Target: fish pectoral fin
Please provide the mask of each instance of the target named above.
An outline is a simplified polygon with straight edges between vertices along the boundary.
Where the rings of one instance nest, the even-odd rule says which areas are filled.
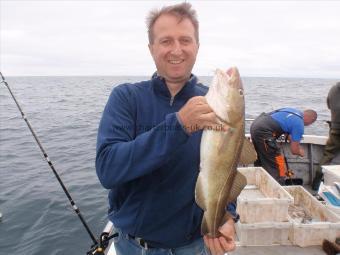
[[[205,201],[204,190],[203,182],[201,174],[200,173],[197,179],[195,190],[195,198],[196,202],[200,208],[206,211]]]
[[[233,182],[232,185],[228,199],[229,203],[231,201],[236,201],[237,198],[243,189],[247,184],[247,180],[246,177],[239,172],[237,171]]]
[[[257,160],[257,154],[253,145],[249,140],[249,139],[245,137],[243,143],[242,149],[239,160],[239,164],[250,164]]]

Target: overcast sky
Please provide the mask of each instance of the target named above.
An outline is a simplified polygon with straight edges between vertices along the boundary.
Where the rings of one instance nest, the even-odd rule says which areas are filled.
[[[172,3],[178,3],[182,1],[21,1],[8,1],[0,0],[1,20],[0,48],[1,60],[0,67],[4,75],[149,75],[156,69],[148,50],[145,17],[150,9]],[[340,78],[340,2],[336,1],[195,1],[190,1],[197,11],[200,24],[200,49],[193,72],[198,75],[212,75],[215,68],[227,69],[231,65],[238,66],[242,75],[249,76],[303,77]]]

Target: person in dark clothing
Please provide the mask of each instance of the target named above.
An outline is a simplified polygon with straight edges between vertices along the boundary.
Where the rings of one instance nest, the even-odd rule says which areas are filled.
[[[317,191],[321,182],[323,175],[321,168],[322,165],[326,165],[330,163],[336,154],[340,152],[340,81],[333,86],[331,88],[328,94],[327,101],[327,105],[331,112],[331,120],[330,124],[329,137],[326,143],[324,150],[323,156],[319,163],[319,166],[314,177],[312,185],[312,190]]]
[[[195,12],[188,2],[176,5],[164,7],[159,11],[150,12],[147,20],[150,52],[154,60],[157,70],[150,80],[129,84],[122,84],[114,88],[105,107],[98,130],[96,158],[96,171],[101,184],[109,191],[109,218],[113,223],[119,234],[114,243],[117,255],[152,254],[176,254],[180,255],[205,254],[210,250],[212,254],[222,254],[235,249],[235,234],[234,223],[237,219],[236,203],[226,204],[226,215],[230,216],[220,228],[221,236],[216,238],[201,235],[200,227],[204,211],[196,204],[194,195],[196,181],[199,173],[201,136],[203,128],[221,128],[221,123],[204,98],[209,88],[199,83],[197,77],[191,73],[199,49],[198,24]],[[227,127],[222,128],[226,132]]]
[[[255,119],[250,128],[251,138],[258,156],[257,161],[253,164],[256,166],[261,166],[275,179],[281,184],[284,184],[286,174],[286,170],[284,158],[277,144],[276,139],[280,137],[284,133],[290,141],[290,147],[292,154],[304,157],[304,151],[300,144],[300,142],[304,133],[304,126],[312,124],[317,119],[317,113],[313,110],[306,110],[303,112],[293,108],[282,108],[269,113],[263,113]]]

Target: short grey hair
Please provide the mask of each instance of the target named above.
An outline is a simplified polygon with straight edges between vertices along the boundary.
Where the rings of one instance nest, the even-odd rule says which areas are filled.
[[[199,23],[197,17],[196,11],[195,10],[190,7],[192,7],[190,3],[184,2],[183,3],[174,5],[166,6],[165,6],[160,9],[155,9],[150,11],[146,19],[146,22],[148,31],[148,35],[149,43],[153,45],[154,38],[153,31],[153,27],[156,21],[161,15],[166,14],[172,15],[178,18],[178,22],[181,22],[183,19],[188,18],[191,22],[193,25],[195,29],[195,38],[197,43],[199,43]]]
[[[317,117],[317,112],[311,109],[308,109],[304,111],[303,114],[304,116],[308,118],[308,122],[312,123],[316,121]]]

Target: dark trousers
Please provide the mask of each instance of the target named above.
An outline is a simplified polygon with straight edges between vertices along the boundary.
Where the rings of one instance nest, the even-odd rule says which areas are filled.
[[[323,165],[330,163],[335,156],[340,150],[340,130],[332,129],[330,129],[329,136],[326,145],[324,149],[323,157],[320,161],[320,166]]]
[[[318,190],[321,181],[323,177],[323,174],[321,168],[322,165],[326,165],[330,163],[338,152],[340,151],[340,130],[336,129],[330,129],[329,133],[329,137],[327,141],[324,149],[323,156],[319,163],[319,166],[316,171],[315,176],[312,183],[312,189],[314,190]]]
[[[276,157],[281,154],[278,146],[276,142],[276,138],[280,136],[284,132],[279,125],[270,115],[264,113],[255,119],[250,128],[251,138],[257,153],[258,158],[254,165],[257,166],[261,166],[276,180],[281,184],[284,180],[280,177],[279,172],[278,163],[277,165]]]
[[[321,173],[321,167],[322,165],[326,165],[330,163],[337,153],[339,153],[340,149],[340,130],[334,129],[330,129],[329,133],[329,137],[327,141],[324,149],[323,156],[319,163],[320,167],[317,169],[316,174],[317,176],[317,173]]]

